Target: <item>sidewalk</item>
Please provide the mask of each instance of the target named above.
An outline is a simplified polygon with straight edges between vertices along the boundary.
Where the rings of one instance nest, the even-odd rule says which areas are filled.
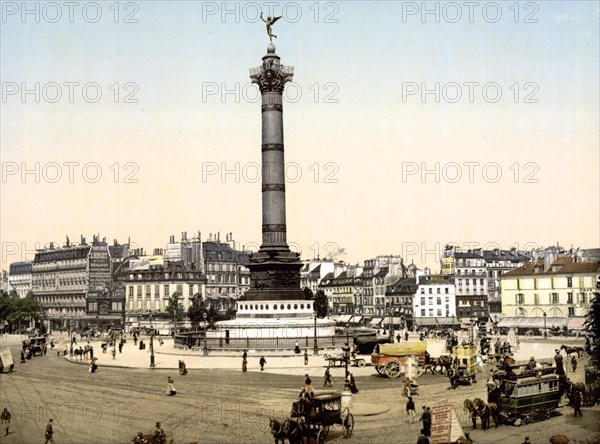
[[[208,356],[203,356],[201,351],[178,349],[173,346],[173,339],[163,339],[164,343],[161,347],[156,340],[154,345],[155,369],[178,369],[180,360],[184,361],[188,370],[197,369],[228,369],[241,371],[242,359],[242,351],[237,352],[213,350]],[[322,354],[318,355],[309,354],[308,365],[304,365],[304,354],[296,354],[292,351],[259,351],[249,349],[247,353],[247,371],[260,372],[259,360],[263,355],[267,361],[263,372],[294,375],[303,375],[308,373],[313,377],[321,377],[327,367],[327,363]],[[123,347],[122,353],[117,352],[113,360],[110,346],[106,353],[102,353],[101,342],[92,340],[90,344],[94,350],[94,356],[99,367],[150,368],[150,351],[149,340],[142,338],[146,344],[146,350],[139,350],[130,339]],[[349,370],[355,376],[366,376],[371,375],[375,372],[374,368],[369,366],[362,368],[350,366]],[[331,367],[332,378],[345,378],[345,367]],[[67,355],[66,360],[75,363],[89,364],[89,359],[81,361]],[[82,342],[76,345],[84,347],[87,343]]]

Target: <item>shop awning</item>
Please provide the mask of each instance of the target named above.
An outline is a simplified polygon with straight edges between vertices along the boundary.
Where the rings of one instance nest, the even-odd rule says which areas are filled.
[[[335,317],[331,317],[338,323],[348,323],[352,315],[339,315]]]
[[[399,325],[403,322],[401,317],[392,317],[388,316],[383,318],[383,323],[387,325],[388,325],[391,323],[393,323],[395,325]]]
[[[417,317],[414,321],[415,325],[418,326],[424,325],[424,326],[447,325],[453,325],[459,323],[455,318],[447,317]]]
[[[557,327],[562,328],[567,326],[567,318],[561,317],[506,317],[498,322],[498,327],[505,327],[512,328],[516,327],[521,328],[553,328]]]
[[[362,321],[363,317],[364,316],[359,315],[355,315],[348,321],[351,323],[360,323]]]
[[[374,318],[370,321],[370,325],[373,325],[380,324],[383,319],[384,318]]]
[[[567,328],[567,329],[572,330],[582,330],[584,329],[584,325],[586,318],[584,317],[573,317],[568,319]]]

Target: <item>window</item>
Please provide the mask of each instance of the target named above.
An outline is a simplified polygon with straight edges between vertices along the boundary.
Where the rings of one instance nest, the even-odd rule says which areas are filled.
[[[449,288],[447,287],[445,287],[445,294],[449,294]]]
[[[421,309],[421,316],[425,316],[425,309]]]
[[[128,295],[131,299],[134,295],[134,290],[133,286],[129,286],[128,289]]]
[[[136,288],[136,296],[139,298],[143,297],[142,296],[142,287],[141,285],[137,285]]]
[[[462,279],[458,279],[458,284],[459,286],[462,285]]]
[[[477,284],[477,280],[476,279],[472,279],[472,284],[475,285]]]
[[[144,290],[144,295],[146,298],[150,298],[151,296],[151,286],[149,285],[145,285]]]
[[[422,306],[426,304],[426,299],[425,297],[421,297],[421,304]]]
[[[433,288],[429,288],[428,291],[429,294],[433,294],[432,289]]]
[[[484,280],[482,277],[480,280],[480,285],[484,285]]]
[[[539,305],[539,294],[535,293],[534,296],[534,303],[535,305]]]
[[[558,293],[551,293],[550,298],[550,303],[557,304],[558,302]]]
[[[568,307],[568,316],[574,316],[574,307]]]
[[[524,295],[519,293],[519,294],[516,295],[516,304],[523,304],[524,302]]]
[[[97,311],[97,303],[95,302],[89,302],[88,306],[88,310],[91,311]]]
[[[111,306],[111,310],[114,311],[120,311],[122,310],[122,306],[121,302],[112,302]]]
[[[567,287],[571,288],[573,285],[572,281],[572,277],[567,277]]]
[[[160,285],[158,284],[157,283],[154,287],[154,296],[155,298],[159,298],[160,296]]]
[[[442,310],[443,309],[439,308],[437,310],[437,316],[442,316]]]
[[[439,297],[437,297],[437,305],[441,305],[442,301],[441,303],[441,298]]]
[[[571,292],[567,293],[567,304],[573,304],[573,294],[574,293]]]
[[[170,285],[166,284],[164,286],[164,296],[166,297],[170,296],[169,286]]]
[[[580,303],[586,303],[586,294],[584,293],[580,293]]]

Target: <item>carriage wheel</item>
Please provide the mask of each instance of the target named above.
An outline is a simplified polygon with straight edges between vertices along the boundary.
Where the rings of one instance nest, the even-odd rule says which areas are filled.
[[[358,360],[357,363],[358,367],[362,368],[366,366],[366,361],[362,359]]]
[[[354,419],[352,414],[348,413],[343,422],[343,434],[344,438],[347,438],[351,436],[353,432],[354,424]]]
[[[325,442],[325,438],[327,434],[327,431],[323,428],[321,428],[318,433],[317,436],[317,443],[320,444],[324,443]]]
[[[378,373],[378,374],[383,375],[384,375],[384,370],[383,372],[384,367],[382,366],[376,366],[375,368]]]
[[[384,371],[385,375],[391,378],[395,378],[399,377],[401,372],[401,368],[399,362],[395,361],[391,361],[386,364]]]

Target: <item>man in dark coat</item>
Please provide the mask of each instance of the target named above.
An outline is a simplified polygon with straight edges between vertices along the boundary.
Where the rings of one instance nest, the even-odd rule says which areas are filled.
[[[563,358],[561,354],[560,355],[560,350],[556,349],[555,350],[556,353],[554,359],[556,364],[556,368],[555,373],[558,375],[565,375],[565,373],[563,363]]]

